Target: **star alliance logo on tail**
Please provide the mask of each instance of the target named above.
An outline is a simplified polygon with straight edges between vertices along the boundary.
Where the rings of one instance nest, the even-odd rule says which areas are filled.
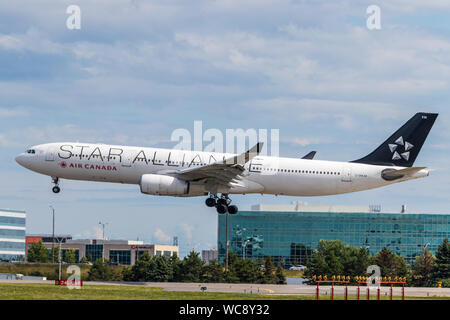
[[[404,160],[408,161],[410,156],[410,151],[414,146],[414,145],[404,140],[402,136],[396,140],[394,144],[389,144],[390,151],[394,154],[393,155],[392,160],[399,160],[403,158]],[[399,153],[399,148],[404,145],[404,151],[403,153]]]

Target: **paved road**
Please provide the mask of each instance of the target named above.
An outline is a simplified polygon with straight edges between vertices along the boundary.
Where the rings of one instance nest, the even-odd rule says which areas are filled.
[[[243,293],[252,294],[258,294],[305,295],[315,295],[316,286],[298,285],[267,285],[245,284],[234,284],[206,283],[202,284],[196,283],[168,283],[146,282],[84,282],[84,285],[128,285],[154,287],[159,287],[166,291],[177,291],[200,292],[202,287],[206,287],[207,292]],[[441,296],[450,297],[450,288],[413,288],[407,287],[405,290],[405,296],[422,297],[437,297]],[[0,283],[47,283],[54,284],[54,281],[16,280],[0,280]],[[331,286],[320,286],[321,295],[330,295],[331,290]],[[344,287],[338,285],[335,289],[335,295],[344,294]],[[349,295],[356,294],[358,288],[354,286],[349,286]],[[381,291],[381,295],[389,295],[389,287],[382,287]],[[394,287],[394,295],[401,296],[401,287]],[[361,295],[366,296],[366,287],[361,287]],[[376,290],[371,290],[371,295],[377,296]]]
[[[155,287],[160,287],[168,291],[200,291],[201,287],[206,287],[208,292],[223,292],[273,294],[283,294],[290,295],[294,294],[301,295],[315,295],[317,287],[304,285],[300,286],[290,285],[260,285],[238,284],[219,284],[173,283],[145,283],[146,286]],[[450,288],[405,288],[405,295],[418,297],[423,296],[446,296],[450,297]],[[321,286],[320,293],[329,295],[331,292],[331,286]],[[348,286],[349,294],[356,294],[357,290],[357,286]],[[340,286],[335,288],[335,294],[344,294],[344,287]],[[384,286],[381,290],[381,295],[389,295],[389,288]],[[401,295],[401,288],[397,286],[394,290],[394,295]],[[366,294],[366,287],[361,288],[361,296]],[[371,290],[372,296],[377,294],[376,290]]]

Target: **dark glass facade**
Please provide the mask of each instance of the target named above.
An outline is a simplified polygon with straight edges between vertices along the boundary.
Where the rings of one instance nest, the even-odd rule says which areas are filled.
[[[304,264],[321,239],[328,240],[340,240],[346,244],[367,249],[371,254],[375,254],[385,247],[402,256],[410,263],[414,262],[416,256],[420,254],[426,245],[434,254],[443,240],[450,237],[450,215],[436,214],[409,214],[373,213],[343,213],[321,212],[275,212],[253,211],[241,211],[234,215],[228,215],[228,232],[229,250],[247,258],[258,259],[270,255],[278,263]],[[223,262],[225,255],[225,243],[226,215],[218,215],[218,238],[219,260]]]
[[[109,253],[109,260],[113,262],[118,262],[119,264],[130,265],[131,263],[131,251],[129,250],[110,250]]]
[[[90,262],[91,261],[94,262],[98,259],[102,259],[103,257],[103,245],[99,244],[100,245],[94,244],[87,244],[86,247],[86,257],[91,258]]]

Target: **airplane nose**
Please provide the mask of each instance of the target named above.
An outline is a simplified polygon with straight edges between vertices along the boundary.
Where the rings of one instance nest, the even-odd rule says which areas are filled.
[[[19,164],[23,166],[24,164],[24,157],[23,155],[19,155],[15,157],[15,161]]]

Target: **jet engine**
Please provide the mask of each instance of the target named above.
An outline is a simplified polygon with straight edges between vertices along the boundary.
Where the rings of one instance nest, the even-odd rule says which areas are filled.
[[[145,174],[141,176],[140,184],[140,188],[142,193],[152,195],[179,196],[183,196],[189,194],[189,183],[174,177],[164,175],[152,174]]]

